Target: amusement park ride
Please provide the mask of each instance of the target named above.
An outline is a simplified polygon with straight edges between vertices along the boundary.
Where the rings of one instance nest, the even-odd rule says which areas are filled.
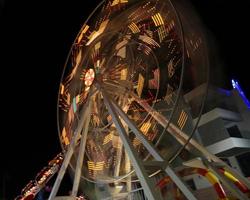
[[[60,86],[58,102],[58,125],[60,141],[63,151],[58,155],[39,173],[37,177],[24,188],[21,195],[16,198],[20,200],[35,199],[36,194],[46,185],[53,175],[58,174],[48,200],[58,199],[147,199],[151,200],[170,199],[186,199],[193,200],[198,199],[196,194],[185,181],[185,177],[195,174],[205,177],[214,189],[219,199],[229,199],[228,193],[236,199],[244,200],[249,199],[250,184],[248,180],[217,157],[209,152],[193,138],[201,116],[206,96],[206,90],[202,98],[195,99],[195,105],[190,105],[186,95],[195,88],[208,83],[208,75],[209,57],[206,45],[206,40],[198,19],[188,7],[185,1],[157,0],[108,0],[100,3],[88,18],[82,27],[71,48],[64,70]],[[71,196],[56,196],[67,168],[71,176],[73,184]]]

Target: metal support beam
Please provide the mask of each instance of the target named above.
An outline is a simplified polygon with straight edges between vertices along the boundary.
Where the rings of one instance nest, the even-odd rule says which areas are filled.
[[[104,100],[104,102],[108,110],[112,117],[112,119],[119,133],[123,143],[124,147],[130,158],[132,162],[134,168],[146,195],[148,199],[155,200],[162,200],[162,198],[159,190],[157,191],[153,185],[146,172],[142,162],[139,158],[124,128],[116,112],[105,91],[103,90],[99,87],[102,93]]]
[[[110,101],[116,110],[117,112],[121,117],[127,124],[128,126],[133,132],[136,136],[142,143],[152,156],[158,161],[164,161],[163,157],[159,154],[155,148],[151,143],[137,127],[128,117],[123,111],[114,101],[110,99]]]
[[[81,117],[78,124],[79,124],[75,132],[68,148],[64,159],[61,167],[59,171],[55,182],[52,190],[48,199],[49,200],[53,200],[55,197],[57,193],[67,168],[69,164],[71,158],[73,154],[77,140],[83,127],[85,120],[87,116],[86,112],[85,112],[89,104],[90,99],[88,99],[88,100],[84,106],[80,114]]]
[[[52,190],[51,192],[48,200],[53,200],[55,197],[57,193],[60,186],[61,182],[63,178],[69,163],[74,151],[75,145],[78,137],[78,133],[76,132],[75,132],[70,144],[67,151],[61,167],[59,172],[58,173],[57,177]]]
[[[165,162],[165,161],[161,155],[159,154],[155,148],[147,139],[143,134],[137,127],[128,117],[122,110],[114,101],[110,99],[110,101],[116,110],[117,112],[121,117],[127,124],[130,129],[131,129],[138,139],[142,142],[144,146],[155,159],[156,161],[161,162]],[[165,170],[166,172],[170,177],[176,184],[176,185],[180,186],[180,189],[186,197],[190,200],[196,200],[196,199],[192,193],[188,188],[182,181],[174,172],[170,167],[169,165]]]
[[[92,100],[91,99],[89,105],[87,108],[85,112],[86,113],[85,116],[87,116],[85,122],[84,121],[84,126],[82,132],[80,147],[78,156],[76,168],[75,172],[74,181],[72,191],[71,197],[72,196],[76,197],[78,191],[81,174],[82,165],[84,156],[86,143],[90,120],[92,104]]]
[[[182,191],[183,195],[187,197],[187,199],[192,200],[197,200],[197,199],[193,194],[188,188],[186,184],[182,181],[180,177],[174,172],[170,166],[168,166],[165,170],[165,171],[177,186],[181,191]]]
[[[117,177],[119,176],[120,168],[121,164],[122,152],[123,149],[122,142],[120,139],[120,137],[117,142],[118,143],[117,145],[121,147],[117,149],[116,154],[116,159],[117,157],[114,171],[114,176]]]
[[[110,101],[116,110],[117,112],[121,117],[127,124],[128,126],[133,132],[136,136],[142,143],[144,146],[154,158],[156,161],[161,162],[166,162],[151,143],[137,127],[128,117],[116,103],[112,100],[110,100]],[[185,184],[175,173],[170,167],[169,165],[165,170],[165,171],[170,177],[173,181],[180,189],[186,197],[190,200],[196,200],[195,196],[193,194],[188,188]]]
[[[172,123],[164,116],[156,110],[153,108],[146,102],[140,99],[137,95],[132,92],[130,92],[130,94],[138,104],[144,108],[155,120],[165,128],[167,128],[168,132],[179,142],[182,144],[183,144],[189,140],[189,146],[191,145],[192,146],[199,151],[199,152],[210,160],[212,160],[215,162],[222,162],[219,158],[209,152],[206,148],[201,145],[195,140],[192,137],[190,140],[188,135]]]
[[[126,151],[125,152],[125,173],[129,173],[131,170],[131,165],[129,157]],[[132,189],[131,175],[130,175],[126,177],[126,184],[127,192],[130,193]],[[131,200],[131,195],[129,195],[127,199],[127,200]]]

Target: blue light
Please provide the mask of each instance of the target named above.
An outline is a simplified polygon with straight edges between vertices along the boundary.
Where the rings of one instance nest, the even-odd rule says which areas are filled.
[[[235,89],[236,88],[236,84],[234,80],[233,79],[231,80],[233,88]]]
[[[250,110],[250,102],[249,101],[246,97],[240,86],[238,82],[233,79],[231,80],[233,88],[237,90],[240,95],[245,103]]]

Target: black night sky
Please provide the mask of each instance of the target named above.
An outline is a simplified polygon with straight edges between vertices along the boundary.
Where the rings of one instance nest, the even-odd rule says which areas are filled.
[[[95,0],[67,1],[50,0],[24,1],[1,0],[0,4],[1,8],[0,13],[1,20],[0,29],[2,34],[1,39],[1,99],[2,103],[1,116],[2,124],[1,135],[1,166],[0,200],[4,196],[9,200],[13,199],[28,182],[35,177],[36,173],[46,165],[48,161],[60,151],[60,146],[58,140],[56,114],[57,95],[59,86],[59,82],[67,54],[74,39],[86,18],[99,1]],[[220,60],[222,66],[221,73],[223,80],[218,82],[225,87],[231,88],[230,83],[231,78],[237,79],[250,98],[249,57],[250,34],[249,27],[249,13],[250,7],[246,1],[206,0],[191,0],[208,30],[212,35],[217,44]]]

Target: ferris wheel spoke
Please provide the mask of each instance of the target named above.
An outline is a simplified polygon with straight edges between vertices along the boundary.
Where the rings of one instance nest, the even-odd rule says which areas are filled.
[[[99,92],[97,88],[92,85],[89,90],[88,96],[86,100],[86,101],[93,97],[95,95]]]
[[[126,93],[127,89],[125,86],[125,84],[120,83],[122,82],[116,81],[105,81],[104,83],[103,81],[103,86],[106,91],[111,92],[114,94],[119,95],[124,95]]]
[[[75,147],[81,131],[82,131],[85,121],[86,120],[88,116],[86,110],[88,109],[90,101],[90,98],[88,98],[86,104],[84,104],[84,106],[81,111],[81,117],[79,121],[78,125],[75,131],[72,139],[68,148],[64,159],[61,167],[59,171],[55,182],[52,190],[48,199],[49,200],[53,200],[55,197],[57,193],[65,173],[70,161],[75,149]]]
[[[164,116],[156,110],[150,106],[147,102],[138,97],[137,95],[132,92],[129,92],[129,93],[139,105],[145,109],[158,123],[162,125],[163,128],[167,128],[167,130],[180,144],[185,145],[188,150],[190,150],[190,148],[194,147],[207,157],[212,160],[216,162],[220,160],[215,156],[209,152],[208,152],[206,148],[205,148],[201,145],[195,140],[193,138],[189,138],[189,136],[179,128],[171,122]],[[189,142],[188,144],[186,143]]]

